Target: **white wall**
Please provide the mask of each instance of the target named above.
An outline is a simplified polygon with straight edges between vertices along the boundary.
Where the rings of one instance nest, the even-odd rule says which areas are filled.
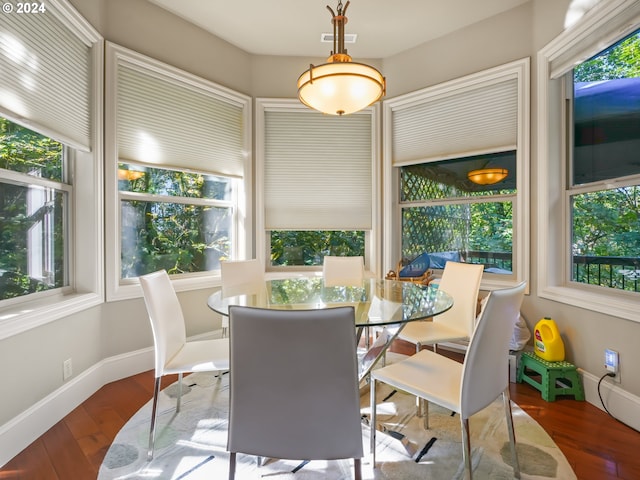
[[[105,304],[0,341],[0,396],[2,403],[0,420],[0,466],[56,421],[82,401],[104,382],[153,367],[149,353],[152,342],[143,301],[139,299]],[[296,97],[295,81],[311,60],[319,63],[322,59],[254,57],[142,0],[71,0],[80,12],[109,40],[246,94],[254,96]],[[532,57],[532,125],[535,125],[535,53],[563,29],[564,15],[571,0],[533,0],[533,2],[377,63],[387,77],[389,98],[527,56]],[[523,312],[531,327],[540,317],[551,316],[558,323],[566,345],[568,359],[586,371],[588,397],[594,404],[593,382],[603,371],[603,352],[606,347],[619,350],[622,373],[621,393],[633,406],[640,395],[640,377],[632,368],[640,363],[640,324],[537,298],[535,281],[523,307]],[[210,290],[180,293],[190,336],[202,334],[220,327],[220,319],[206,308],[206,297],[215,290],[213,284]],[[74,390],[71,400],[41,416],[35,426],[28,424],[25,412],[47,410],[47,404],[62,398],[61,391],[70,391],[74,381],[92,386]],[[536,211],[532,215],[532,280],[537,276]],[[62,380],[62,361],[73,357],[74,378],[65,384]],[[536,192],[536,169],[535,132],[532,132],[532,192]]]

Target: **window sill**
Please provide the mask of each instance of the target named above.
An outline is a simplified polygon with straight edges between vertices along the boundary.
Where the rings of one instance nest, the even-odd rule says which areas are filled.
[[[539,291],[539,296],[543,298],[611,316],[618,317],[623,319],[640,323],[640,310],[638,310],[638,303],[637,294],[624,292],[613,292],[605,294],[601,292],[599,288],[595,289],[587,288],[574,288],[567,286],[547,286]]]
[[[66,295],[58,295],[31,302],[29,301],[0,310],[0,340],[10,337],[45,324],[103,303],[103,297],[95,293],[75,293]]]

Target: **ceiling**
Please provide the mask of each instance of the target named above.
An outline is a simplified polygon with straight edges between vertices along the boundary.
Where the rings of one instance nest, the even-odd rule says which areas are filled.
[[[321,43],[321,33],[332,33],[331,15],[327,8],[337,11],[338,0],[240,0],[223,2],[219,0],[147,0],[206,30],[249,53],[260,55],[328,57],[332,48],[332,43]],[[364,58],[385,58],[460,29],[528,2],[530,0],[352,0],[346,11],[348,22],[345,28],[346,34],[357,34],[356,44],[345,44],[348,53],[356,60]]]

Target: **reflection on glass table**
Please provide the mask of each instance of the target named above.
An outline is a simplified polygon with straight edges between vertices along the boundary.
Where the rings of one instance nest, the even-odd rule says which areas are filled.
[[[325,286],[322,277],[298,277],[294,278],[266,280],[262,291],[252,294],[223,297],[221,290],[208,297],[208,306],[217,313],[228,317],[229,305],[236,305],[274,309],[315,309],[349,305],[354,306],[358,343],[365,327],[378,327],[378,336],[370,347],[359,349],[359,379],[364,379],[376,363],[384,354],[403,326],[408,322],[426,319],[447,311],[454,304],[451,296],[433,286],[424,286],[408,282],[387,280],[365,279],[361,286]]]

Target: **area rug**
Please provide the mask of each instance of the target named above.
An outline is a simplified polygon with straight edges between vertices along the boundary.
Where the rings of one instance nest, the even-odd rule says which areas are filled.
[[[133,479],[217,480],[228,478],[228,454],[226,450],[228,406],[228,375],[193,374],[183,379],[182,411],[175,415],[175,402],[178,386],[174,384],[163,390],[160,397],[155,455],[151,462],[146,461],[151,406],[150,402],[138,411],[117,435],[100,468],[98,480]],[[464,477],[459,417],[434,405],[430,405],[430,428],[424,431],[421,419],[416,417],[415,397],[399,392],[394,392],[384,385],[380,385],[378,403],[378,430],[382,432],[377,434],[376,469],[372,467],[369,451],[369,397],[367,388],[361,396],[364,452],[363,479],[458,479]],[[503,405],[499,400],[472,418],[470,424],[474,479],[512,479],[513,473]],[[514,419],[522,479],[576,479],[575,475],[561,452],[544,430],[519,407],[514,406]],[[340,480],[353,478],[353,464],[351,460],[310,462],[270,459],[263,459],[259,465],[256,457],[238,454],[236,478],[242,480],[264,479],[285,480]]]

